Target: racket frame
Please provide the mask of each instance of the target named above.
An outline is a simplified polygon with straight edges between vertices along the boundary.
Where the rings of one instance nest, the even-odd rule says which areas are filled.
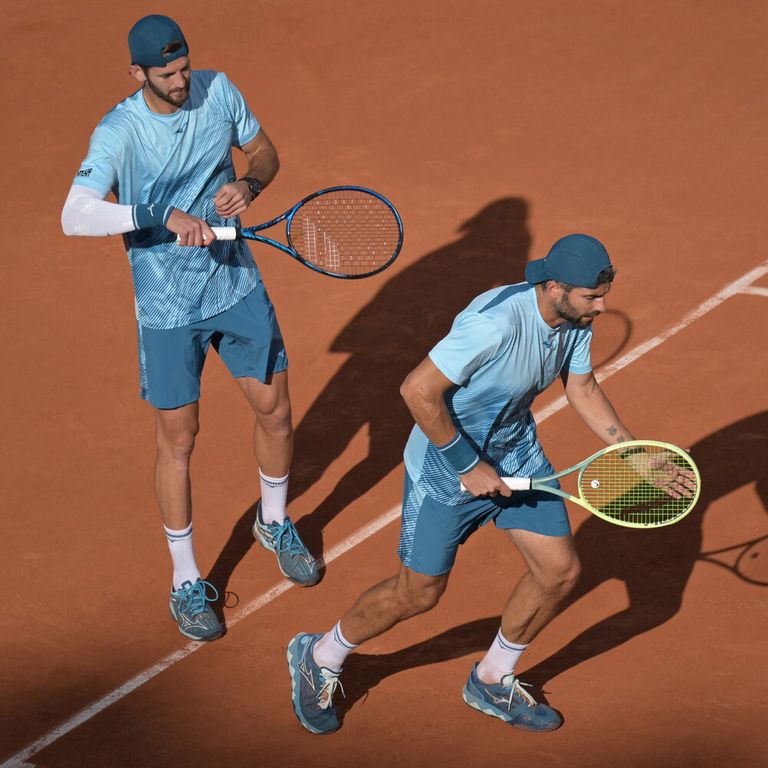
[[[529,490],[541,491],[553,494],[577,504],[598,517],[613,524],[631,528],[658,528],[677,523],[693,509],[699,498],[701,482],[699,471],[692,459],[680,448],[668,443],[649,440],[634,440],[615,444],[602,449],[575,465],[546,477],[529,478],[511,477],[501,477],[502,481],[514,491]],[[696,481],[696,488],[685,512],[669,520],[656,523],[638,523],[621,520],[602,513],[591,505],[581,494],[581,480],[588,466],[599,457],[612,452],[624,452],[632,448],[642,448],[645,447],[657,447],[684,457],[695,475]],[[577,485],[579,489],[579,496],[575,496],[561,489],[547,484],[577,471],[578,471]]]
[[[248,227],[217,227],[211,228],[219,239],[235,239],[240,238],[264,243],[277,248],[298,261],[305,266],[321,274],[340,279],[358,279],[370,277],[389,267],[399,254],[403,243],[403,225],[400,215],[392,203],[381,194],[368,188],[351,185],[331,187],[317,191],[303,198],[290,209],[279,216],[259,225]],[[294,247],[291,238],[291,223],[296,213],[308,202],[320,196],[336,191],[353,191],[369,194],[384,203],[394,216],[398,227],[398,241],[394,251],[385,263],[370,271],[359,274],[347,274],[330,271],[313,264],[302,257]],[[257,233],[282,222],[286,221],[286,237],[288,245]]]

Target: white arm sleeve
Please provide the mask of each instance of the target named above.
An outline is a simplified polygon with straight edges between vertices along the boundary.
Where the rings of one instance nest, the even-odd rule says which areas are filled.
[[[65,236],[106,236],[125,233],[136,229],[133,216],[133,206],[107,202],[96,190],[80,185],[73,185],[65,202],[61,216],[61,223]]]

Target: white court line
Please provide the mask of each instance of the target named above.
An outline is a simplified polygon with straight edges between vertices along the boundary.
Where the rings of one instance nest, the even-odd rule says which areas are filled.
[[[758,295],[768,297],[768,288],[759,287],[755,286],[748,286],[741,289],[741,293],[747,294]]]
[[[752,270],[741,278],[730,284],[686,315],[677,323],[651,339],[641,344],[612,363],[595,372],[595,376],[598,381],[603,381],[624,368],[686,328],[697,319],[714,309],[727,299],[739,293],[762,293],[762,289],[751,289],[749,284],[768,273],[768,260],[760,266]],[[563,408],[568,403],[564,394],[539,412],[534,414],[537,422],[544,420]]]
[[[1,764],[0,768],[22,768],[31,766],[26,760],[89,720],[178,662],[210,643],[194,641],[189,643],[183,648],[168,655],[149,668],[131,678],[125,683],[92,704],[88,706]],[[391,522],[400,517],[401,506],[398,504],[330,549],[323,558],[326,565],[369,538]],[[227,619],[227,627],[231,628],[245,618],[266,605],[296,585],[292,582],[284,579],[235,613],[231,619]]]
[[[204,642],[191,642],[183,648],[169,655],[81,711],[17,753],[1,764],[0,768],[34,768],[26,760],[31,757],[175,664],[208,644]],[[763,289],[749,289],[751,283],[768,273],[768,260],[717,293],[685,316],[678,323],[640,345],[596,373],[596,377],[601,381],[613,375],[672,337],[737,293],[754,293],[763,295]],[[326,565],[369,538],[400,516],[401,508],[398,504],[329,550],[324,559]],[[291,581],[283,580],[248,604],[227,621],[229,629],[294,586]],[[567,404],[566,398],[562,396],[534,415],[538,424],[558,412]]]

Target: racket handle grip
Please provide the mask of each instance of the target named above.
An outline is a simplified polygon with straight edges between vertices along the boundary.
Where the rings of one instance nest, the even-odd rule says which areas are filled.
[[[236,240],[238,236],[238,228],[233,226],[228,226],[224,227],[213,227],[211,228],[218,240]]]
[[[239,233],[238,227],[230,226],[226,226],[224,227],[211,227],[211,229],[218,240],[237,240]],[[178,234],[176,240],[177,244],[181,238]]]
[[[531,478],[507,477],[502,477],[501,479],[512,491],[519,491],[530,490],[532,482]],[[466,491],[466,489],[462,482],[460,485],[462,491]]]

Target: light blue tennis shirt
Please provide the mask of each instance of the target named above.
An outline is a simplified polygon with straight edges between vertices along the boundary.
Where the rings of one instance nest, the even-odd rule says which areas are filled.
[[[551,384],[563,369],[580,375],[591,371],[590,350],[592,327],[577,328],[566,322],[553,329],[543,320],[537,304],[535,288],[526,283],[492,289],[478,296],[456,318],[450,331],[428,354],[432,362],[456,386],[446,392],[445,401],[454,423],[484,461],[493,466],[500,476],[544,476],[554,472],[538,440],[531,407],[536,396]],[[455,504],[473,499],[470,494],[461,492],[456,471],[416,425],[406,445],[404,456],[407,472],[422,490],[441,503]]]
[[[121,205],[165,203],[217,226],[239,226],[239,218],[223,219],[216,214],[213,199],[221,186],[236,179],[230,148],[244,145],[256,136],[261,127],[240,94],[223,73],[211,71],[191,71],[189,100],[171,115],[157,114],[148,108],[140,90],[114,107],[100,122],[92,135],[88,153],[73,182],[96,190],[104,196],[113,191]],[[138,323],[144,327],[164,329],[178,327],[214,316],[232,306],[257,286],[261,276],[244,241],[217,241],[208,248],[177,247],[175,235],[161,225],[124,234],[135,289]]]

